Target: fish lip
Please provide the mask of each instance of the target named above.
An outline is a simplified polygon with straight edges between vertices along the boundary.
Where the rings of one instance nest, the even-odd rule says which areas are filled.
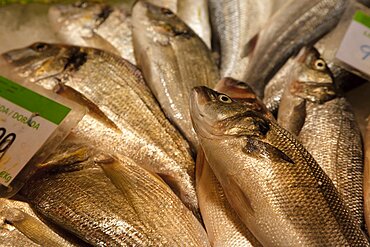
[[[205,103],[209,101],[210,99],[208,95],[205,92],[204,86],[199,86],[201,87],[195,87],[191,90],[190,97],[190,106],[191,118],[193,126],[196,131],[197,135],[198,135],[205,138],[209,138],[208,136],[210,133],[206,130],[209,129],[203,125],[208,125],[204,114],[203,115],[199,106],[199,102]],[[200,122],[203,124],[196,124]]]

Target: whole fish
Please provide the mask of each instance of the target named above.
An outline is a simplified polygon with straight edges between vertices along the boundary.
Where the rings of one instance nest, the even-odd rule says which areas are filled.
[[[47,225],[34,213],[29,204],[20,201],[1,198],[0,201],[0,236],[1,246],[68,246],[84,246],[82,242],[72,238],[71,236],[67,236],[65,232],[57,231],[55,227],[50,228],[50,224]]]
[[[78,144],[73,138],[71,143],[63,143],[63,151],[52,156],[43,166],[44,170],[40,172],[22,189],[21,193],[33,206],[43,216],[73,233],[85,241],[95,246],[178,246],[185,242],[190,246],[209,246],[204,230],[196,218],[182,203],[163,181],[137,165],[131,160],[127,158],[117,159],[108,159],[101,153],[106,153],[84,144]],[[102,163],[102,170],[95,162]],[[117,182],[112,184],[111,180]]]
[[[309,0],[295,1],[293,0],[282,6],[263,28],[259,34],[246,46],[244,55],[250,54],[251,58],[242,80],[250,84],[258,96],[262,98],[264,87],[278,70],[287,60],[290,56],[299,51],[301,47],[313,43],[333,28],[337,24],[347,5],[348,0],[339,0],[335,1],[323,0]]]
[[[137,63],[141,69],[145,79],[167,116],[180,130],[191,143],[195,150],[198,142],[191,123],[188,104],[190,91],[194,86],[203,85],[213,86],[217,82],[219,77],[217,67],[212,58],[210,51],[197,35],[183,22],[168,9],[158,7],[146,2],[138,1],[133,8],[133,32],[134,50]]]
[[[203,151],[200,147],[197,152],[196,167],[196,188],[200,209],[210,242],[212,246],[255,246],[253,247],[262,246],[245,226],[227,200],[225,194],[221,185],[218,181],[204,155]],[[250,87],[245,83],[229,78],[222,78],[215,87],[219,92],[226,93],[234,98],[255,98],[255,94],[251,92]]]
[[[208,48],[211,48],[211,30],[209,18],[208,7],[208,0],[199,0],[195,1],[189,0],[146,0],[146,2],[150,3],[163,8],[169,9],[179,17],[183,21],[201,38]]]
[[[190,148],[186,142],[165,117],[152,94],[142,78],[140,71],[122,58],[106,52],[91,48],[37,43],[26,48],[10,51],[2,55],[12,69],[13,73],[39,84],[48,89],[53,90],[87,107],[90,111],[73,131],[76,135],[94,145],[112,152],[130,157],[138,163],[145,165],[147,169],[159,174],[174,190],[188,207],[194,212],[198,211],[194,180],[195,173],[193,160],[190,153]]]
[[[361,134],[354,115],[352,108],[346,99],[338,94],[331,74],[324,60],[320,58],[320,54],[314,49],[304,48],[297,57],[297,62],[291,79],[284,92],[279,110],[278,121],[280,125],[288,130],[292,128],[294,133],[333,182],[340,194],[343,200],[350,210],[358,225],[364,226],[363,193],[362,187],[363,179],[363,158]],[[296,107],[297,103],[301,107]],[[285,117],[280,118],[281,114]]]
[[[263,246],[369,246],[369,243],[340,197],[338,192],[329,178],[302,145],[288,132],[279,126],[269,115],[263,104],[257,100],[233,99],[226,95],[218,93],[206,87],[196,87],[193,91],[191,97],[191,113],[195,129],[199,136],[201,145],[208,161],[225,191],[228,200],[248,228]]]
[[[57,34],[63,41],[73,45],[83,46],[87,46],[109,51],[121,56],[135,65],[135,60],[133,52],[131,28],[132,30],[131,15],[124,4],[112,7],[106,4],[83,1],[77,3],[66,5],[52,5],[49,9],[48,16],[52,27]]]
[[[363,183],[364,197],[364,213],[367,230],[367,231],[370,236],[370,126],[369,117],[368,119],[364,141],[364,158],[365,156],[364,163],[364,179]]]
[[[257,34],[272,14],[276,8],[278,1],[270,0],[257,1],[247,0],[210,0],[209,3],[211,22],[214,35],[215,41],[219,47],[221,57],[220,72],[222,77],[230,76],[237,79],[241,79],[239,75],[240,73],[239,69],[240,67],[243,71],[247,65],[248,59],[241,60],[243,48],[253,36]]]

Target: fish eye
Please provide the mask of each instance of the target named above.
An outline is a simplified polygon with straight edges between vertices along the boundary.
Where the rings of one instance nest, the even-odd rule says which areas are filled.
[[[164,15],[169,16],[173,16],[174,15],[172,11],[168,9],[164,8],[162,8],[161,11]]]
[[[321,71],[325,70],[326,66],[326,65],[325,61],[321,59],[317,59],[314,63],[314,68],[317,70]]]
[[[232,99],[226,95],[222,94],[218,96],[218,100],[224,103],[229,103],[227,104],[232,103]]]
[[[39,52],[46,50],[48,47],[48,45],[44,43],[37,43],[33,45],[32,48],[33,49],[37,51],[41,51]]]

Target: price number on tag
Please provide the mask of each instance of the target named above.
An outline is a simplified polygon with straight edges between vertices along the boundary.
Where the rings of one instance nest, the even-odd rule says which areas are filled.
[[[1,159],[14,142],[16,138],[16,134],[14,133],[7,133],[7,131],[5,128],[1,127],[0,128],[0,161]]]

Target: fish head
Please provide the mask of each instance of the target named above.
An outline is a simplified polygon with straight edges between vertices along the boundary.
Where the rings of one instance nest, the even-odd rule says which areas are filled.
[[[152,33],[157,36],[163,36],[162,39],[166,38],[177,37],[182,37],[189,38],[195,35],[194,32],[169,9],[157,6],[147,2],[139,1],[135,4],[133,12],[134,11],[138,13],[144,13],[140,16],[144,16],[148,24],[149,29],[150,29],[148,33]]]
[[[84,63],[86,60],[87,53],[83,52],[84,48],[64,45],[43,43],[38,42],[24,48],[12,50],[2,54],[1,57],[7,64],[19,77],[24,78],[32,82],[35,82],[47,78],[56,76],[66,71],[67,70],[74,69]]]
[[[193,125],[198,135],[205,138],[223,138],[227,136],[264,136],[269,129],[270,114],[262,103],[255,98],[234,99],[225,94],[217,92],[204,86],[199,87],[195,87],[192,91],[190,99],[190,109]]]
[[[54,29],[59,33],[70,35],[74,35],[74,31],[73,33],[72,30],[78,30],[81,37],[88,38],[93,36],[93,32],[95,28],[96,28],[107,19],[112,11],[111,7],[105,4],[101,3],[97,3],[86,1],[79,1],[73,4],[63,5],[54,5],[49,8],[48,16],[51,24]]]
[[[291,92],[296,95],[305,99],[315,102],[322,103],[332,99],[336,97],[336,88],[332,74],[326,63],[324,59],[321,58],[319,52],[315,48],[311,47],[306,47],[301,50],[296,59],[297,61],[297,65],[292,73],[292,77]]]

